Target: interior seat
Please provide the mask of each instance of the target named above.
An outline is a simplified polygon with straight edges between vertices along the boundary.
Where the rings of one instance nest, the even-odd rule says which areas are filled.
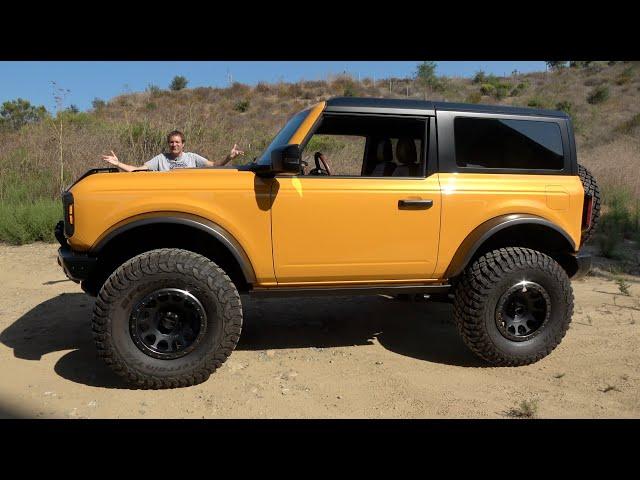
[[[375,158],[376,165],[369,175],[378,177],[387,176],[391,176],[396,168],[396,165],[393,161],[393,151],[390,139],[387,138],[379,140],[376,146],[374,160]]]
[[[418,162],[416,145],[414,139],[406,137],[399,139],[396,146],[396,158],[400,164],[393,172],[393,176],[408,177],[417,177],[421,175],[421,166]]]

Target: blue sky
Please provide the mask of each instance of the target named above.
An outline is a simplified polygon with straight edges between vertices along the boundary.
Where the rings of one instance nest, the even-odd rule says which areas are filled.
[[[36,105],[43,105],[51,112],[55,112],[56,105],[52,80],[61,88],[70,90],[64,100],[64,107],[74,104],[81,110],[90,109],[94,98],[108,100],[123,93],[144,91],[150,83],[166,89],[175,75],[185,76],[189,80],[188,88],[203,87],[224,87],[229,85],[229,79],[251,85],[262,81],[273,83],[280,81],[293,82],[301,80],[320,80],[346,71],[354,76],[379,78],[412,76],[420,60],[412,61],[198,61],[72,61],[10,61],[0,62],[0,103],[21,97]],[[437,74],[451,76],[470,76],[480,69],[498,75],[509,74],[516,69],[522,73],[545,70],[545,61],[437,61]]]

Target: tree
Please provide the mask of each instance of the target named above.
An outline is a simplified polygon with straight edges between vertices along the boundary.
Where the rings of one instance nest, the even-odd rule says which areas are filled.
[[[424,61],[420,64],[419,64],[416,70],[415,77],[417,81],[424,89],[424,97],[426,101],[427,95],[427,91],[436,87],[438,82],[435,74],[435,70],[437,65],[434,61]]]
[[[92,107],[96,110],[98,110],[103,108],[106,106],[106,102],[105,101],[101,99],[96,97],[92,102]]]
[[[72,104],[68,107],[67,107],[66,111],[71,113],[75,114],[79,113],[79,108],[74,104]]]
[[[546,61],[546,63],[547,67],[551,70],[559,70],[566,67],[567,65],[567,61]]]
[[[172,81],[169,87],[172,91],[178,91],[183,89],[187,86],[188,80],[183,76],[175,76]]]
[[[35,123],[44,118],[47,114],[46,108],[42,105],[38,107],[30,104],[30,102],[21,98],[15,100],[4,102],[0,111],[0,123],[4,126],[16,131],[26,124]]]

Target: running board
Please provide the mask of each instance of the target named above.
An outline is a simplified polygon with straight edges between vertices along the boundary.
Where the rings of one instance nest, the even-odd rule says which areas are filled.
[[[288,287],[254,288],[246,293],[256,297],[286,297],[309,296],[322,296],[326,295],[337,296],[366,295],[373,295],[384,294],[388,295],[409,294],[448,294],[452,286],[447,284],[445,285],[429,285],[367,286],[341,287],[317,287],[313,288],[303,287],[294,288]]]

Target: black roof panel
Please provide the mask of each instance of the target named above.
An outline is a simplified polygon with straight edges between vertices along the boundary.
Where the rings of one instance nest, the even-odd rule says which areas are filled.
[[[409,99],[372,98],[365,97],[335,97],[326,101],[327,106],[326,109],[330,110],[334,107],[347,107],[351,109],[357,110],[357,108],[378,109],[405,109],[428,110],[458,111],[518,115],[528,115],[567,118],[569,116],[564,112],[560,111],[498,105],[467,104],[461,103],[439,102]]]

